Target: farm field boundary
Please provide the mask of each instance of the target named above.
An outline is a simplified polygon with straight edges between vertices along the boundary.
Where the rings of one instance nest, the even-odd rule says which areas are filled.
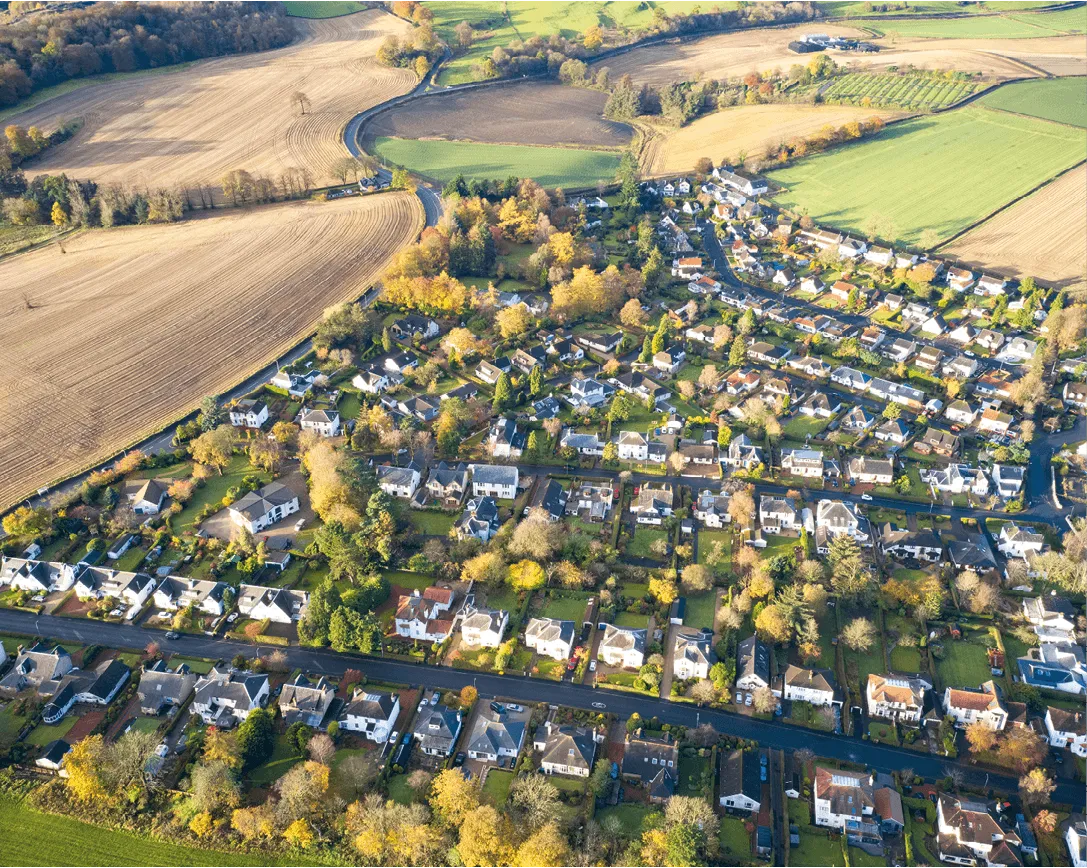
[[[982,97],[978,102],[989,109],[1065,124],[1087,129],[1087,79],[1078,77],[1063,78],[1018,82],[1005,85]]]

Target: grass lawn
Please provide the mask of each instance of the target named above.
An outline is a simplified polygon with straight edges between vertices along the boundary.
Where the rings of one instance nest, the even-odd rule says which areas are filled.
[[[337,408],[344,419],[357,419],[361,410],[362,404],[358,393],[347,391],[343,391],[337,404]]]
[[[599,809],[595,815],[596,821],[601,822],[608,817],[616,817],[620,822],[624,836],[629,839],[636,837],[640,832],[643,819],[653,810],[646,805],[633,803],[624,803]]]
[[[359,748],[350,749],[346,748],[341,748],[336,751],[331,764],[331,788],[342,798],[348,802],[361,798],[365,793],[356,788],[356,782],[340,769],[342,765],[350,756],[361,756],[370,758],[371,762],[376,762],[378,752]]]
[[[825,430],[830,420],[797,413],[788,419],[782,429],[784,437],[800,441],[804,441],[807,436],[816,436]]]
[[[914,569],[899,567],[892,570],[892,576],[897,579],[904,582],[917,582],[922,581],[926,578],[928,574],[925,570],[919,569]]]
[[[681,756],[678,767],[678,781],[676,794],[686,796],[702,796],[702,776],[704,772],[711,770],[711,761],[709,757],[700,757],[696,755],[691,757]]]
[[[200,658],[187,657],[174,655],[170,659],[170,669],[175,669],[183,663],[188,665],[189,669],[194,673],[201,674],[206,674],[214,666],[214,661],[207,660]]]
[[[399,804],[406,805],[412,804],[415,796],[415,792],[407,783],[407,774],[394,774],[389,777],[387,784],[388,797]]]
[[[5,748],[13,743],[27,720],[25,717],[15,714],[13,708],[13,703],[10,703],[0,711],[0,748]]]
[[[1049,36],[1064,33],[1083,33],[1085,28],[1081,9],[1075,9],[1064,12],[1052,12],[950,19],[918,18],[913,20],[897,18],[890,20],[872,22],[872,26],[885,34],[893,33],[903,37],[940,38],[1025,38]]]
[[[512,771],[492,768],[488,773],[482,788],[484,798],[496,807],[501,809],[506,803],[510,788],[516,775]]]
[[[873,721],[869,723],[868,732],[871,741],[886,744],[899,745],[899,740],[894,726],[887,723]]]
[[[763,536],[767,543],[766,548],[759,550],[761,559],[768,560],[780,555],[793,555],[794,549],[799,543],[799,538],[772,534],[767,534]]]
[[[248,776],[253,784],[266,787],[279,779],[295,764],[303,760],[292,747],[287,744],[284,735],[277,735],[272,755],[265,763],[251,770]]]
[[[890,653],[890,660],[892,669],[897,672],[910,673],[919,673],[921,669],[922,660],[920,652],[916,647],[911,647],[895,646]]]
[[[517,592],[508,586],[503,585],[499,588],[487,589],[486,594],[486,603],[488,607],[513,612],[517,610],[520,604],[520,600]]]
[[[825,831],[813,826],[800,826],[800,847],[790,847],[790,863],[796,865],[819,866],[844,866],[844,860],[840,842],[836,840],[830,840]]]
[[[409,510],[409,521],[415,529],[423,534],[435,536],[446,536],[456,520],[455,516],[441,512],[426,510]]]
[[[716,543],[720,542],[728,558],[726,563],[719,565],[719,568],[728,568],[731,563],[732,532],[721,530],[699,530],[697,543],[698,547],[697,563],[706,564],[715,547]]]
[[[120,558],[110,564],[113,569],[132,572],[136,570],[143,561],[148,552],[137,545],[133,545],[130,549],[123,554]]]
[[[648,625],[648,616],[630,612],[623,611],[618,613],[614,619],[614,625],[624,627],[638,629],[645,629]]]
[[[572,620],[578,628],[584,617],[589,594],[565,593],[555,593],[550,597],[544,599],[540,612],[540,617],[553,618],[561,620]]]
[[[851,866],[884,866],[888,863],[885,858],[873,856],[859,848],[850,846],[849,849],[849,858]]]
[[[0,227],[0,255],[5,255],[17,252],[49,238],[58,231],[54,225],[37,225],[35,226],[6,226]]]
[[[751,845],[750,836],[744,826],[744,821],[736,817],[722,817],[720,821],[719,840],[721,857],[731,863],[740,864],[748,864],[751,853]]]
[[[255,866],[296,864],[294,860],[286,856],[281,862],[263,853],[247,854],[189,847],[172,840],[160,840],[88,824],[72,818],[35,812],[21,803],[5,797],[0,799],[0,840],[4,841],[4,861],[11,865],[46,865],[63,866],[86,865],[104,866],[147,865],[170,866]]]
[[[615,177],[620,157],[619,153],[592,149],[489,144],[457,141],[419,140],[384,137],[377,137],[374,150],[385,160],[411,169],[443,183],[462,175],[468,180],[504,179],[511,176],[532,178],[545,187],[588,186],[600,181],[610,181]]]
[[[943,638],[943,658],[936,661],[937,673],[943,686],[962,688],[973,688],[992,678],[986,651],[991,640],[987,631],[964,627],[963,639],[957,640],[947,637]]]
[[[880,231],[890,239],[918,245],[923,231],[931,229],[942,240],[1004,205],[1081,159],[1087,143],[1087,132],[1050,122],[972,107],[913,119],[894,125],[873,138],[798,161],[793,165],[768,173],[771,178],[788,189],[776,198],[783,207],[808,213],[815,221],[858,232],[875,217],[882,220],[886,228]],[[971,189],[970,197],[948,197],[940,194],[950,188]],[[854,182],[843,189],[840,178],[849,176]]]
[[[1021,114],[1080,127],[1087,127],[1087,104],[1084,100],[1083,79],[1071,78],[1053,78],[1034,81],[1017,81],[989,93],[979,102],[991,109]]]
[[[320,0],[320,2],[310,2],[310,0],[289,0],[285,4],[288,16],[301,18],[318,19],[337,17],[354,13],[368,8],[365,3],[348,0]]]
[[[652,552],[651,547],[656,540],[669,541],[669,535],[667,531],[654,529],[638,526],[633,536],[627,543],[626,554],[633,557],[648,558],[656,560],[663,560],[660,556]]]
[[[790,823],[796,824],[802,828],[811,825],[811,808],[809,803],[806,799],[801,798],[797,799],[788,799],[788,819]]]
[[[407,571],[395,570],[386,570],[381,572],[390,583],[406,589],[416,589],[423,590],[432,585],[434,581],[433,577],[426,574]]]
[[[712,629],[714,625],[715,615],[716,590],[712,589],[707,592],[686,597],[686,610],[684,618],[684,625],[699,628],[706,627]]]
[[[138,717],[131,726],[131,731],[153,733],[157,731],[161,723],[160,719],[147,717]]]
[[[192,498],[177,516],[170,520],[175,533],[195,529],[197,515],[207,504],[220,503],[230,488],[240,484],[245,476],[257,476],[264,482],[270,481],[270,476],[253,468],[245,455],[235,455],[221,476],[213,472],[195,492]]]

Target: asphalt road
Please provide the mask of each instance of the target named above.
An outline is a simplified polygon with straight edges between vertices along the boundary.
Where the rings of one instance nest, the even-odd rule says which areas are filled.
[[[1018,786],[1014,778],[982,771],[965,762],[943,759],[903,749],[817,732],[771,720],[760,720],[738,714],[568,683],[541,682],[530,677],[488,674],[297,647],[278,649],[269,646],[268,651],[283,650],[289,665],[315,674],[340,675],[350,667],[374,679],[455,691],[472,683],[482,695],[608,711],[624,718],[637,711],[643,718],[659,717],[661,721],[691,727],[708,722],[722,734],[754,740],[767,747],[794,750],[806,748],[822,757],[866,764],[868,768],[889,773],[907,768],[926,778],[937,779],[945,776],[952,767],[962,771],[966,784],[1015,792]],[[255,646],[234,640],[185,634],[178,640],[166,641],[161,630],[0,610],[0,630],[58,640],[139,649],[154,641],[167,651],[198,657],[228,660],[240,653],[252,659]],[[1084,788],[1078,784],[1060,783],[1052,800],[1084,810]]]

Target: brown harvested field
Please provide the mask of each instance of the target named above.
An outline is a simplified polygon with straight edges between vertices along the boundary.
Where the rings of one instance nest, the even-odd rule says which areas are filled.
[[[340,137],[343,126],[358,112],[409,90],[417,82],[413,72],[381,66],[372,58],[386,35],[405,33],[410,25],[383,12],[367,12],[319,21],[298,21],[300,39],[284,49],[201,62],[178,71],[91,85],[53,99],[8,120],[51,130],[62,120],[83,117],[84,125],[77,135],[33,164],[33,173],[66,173],[73,177],[135,185],[212,184],[228,170],[241,169],[276,177],[287,168],[308,168],[317,184],[330,183],[332,163],[347,154]],[[311,104],[303,117],[290,97],[296,90],[305,93]]]
[[[989,268],[1019,277],[1029,275],[1046,284],[1080,289],[1087,289],[1087,167],[1081,165],[1030,196],[1016,203],[945,247],[940,248],[940,252],[980,268]]]
[[[326,307],[360,296],[377,277],[393,252],[416,236],[424,221],[419,199],[408,193],[384,193],[374,196],[323,203],[306,201],[197,218],[179,224],[82,231],[64,242],[0,261],[0,360],[5,386],[0,402],[0,508],[7,507],[36,488],[95,464],[189,412],[204,395],[223,392],[311,333]]]
[[[892,43],[885,38],[873,39],[856,28],[820,23],[724,33],[682,43],[666,43],[640,48],[600,62],[611,70],[613,79],[628,73],[637,82],[656,86],[679,81],[741,77],[752,71],[784,70],[811,57],[790,52],[787,44],[807,32],[863,38],[882,47],[875,54],[830,53],[838,64],[857,69],[880,69],[911,64],[920,68],[954,69],[1002,78],[1030,77],[1039,74],[1015,59],[1019,58],[1057,74],[1082,74],[1087,68],[1087,40],[1080,36],[1021,39],[942,39],[898,38]]]
[[[729,108],[701,117],[689,125],[652,140],[643,153],[643,169],[646,174],[656,176],[667,175],[691,170],[700,157],[709,157],[717,164],[734,161],[742,150],[754,157],[760,157],[768,146],[774,146],[793,137],[811,135],[827,124],[837,127],[852,121],[864,121],[876,115],[888,120],[906,116],[906,113],[843,106],[773,105],[757,105]]]
[[[602,117],[606,94],[593,90],[569,87],[554,83],[522,82],[512,85],[494,87],[481,91],[442,93],[416,100],[381,114],[366,128],[366,140],[382,136],[418,139],[466,140],[486,143],[536,145],[581,145],[595,147],[624,147],[634,133],[628,125],[607,120]]]

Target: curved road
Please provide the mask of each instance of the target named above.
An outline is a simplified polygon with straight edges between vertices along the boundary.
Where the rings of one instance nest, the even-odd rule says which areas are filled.
[[[915,773],[932,780],[945,777],[951,768],[960,770],[967,785],[1016,792],[1017,779],[998,773],[988,772],[970,763],[806,729],[773,720],[761,720],[742,714],[717,710],[565,682],[558,683],[521,676],[481,673],[294,646],[283,649],[289,665],[314,674],[341,675],[350,667],[373,679],[455,691],[471,683],[484,695],[535,703],[543,701],[589,710],[603,710],[624,717],[636,712],[644,718],[657,717],[666,722],[691,727],[707,722],[722,734],[757,741],[764,746],[794,750],[806,747],[821,757],[859,763],[877,771],[892,772],[911,767]],[[116,647],[141,649],[154,640],[165,650],[188,656],[228,660],[239,653],[252,658],[256,648],[248,643],[187,633],[177,640],[166,641],[162,630],[43,615],[0,609],[0,631]],[[1083,784],[1060,782],[1052,800],[1082,810],[1084,802]]]

